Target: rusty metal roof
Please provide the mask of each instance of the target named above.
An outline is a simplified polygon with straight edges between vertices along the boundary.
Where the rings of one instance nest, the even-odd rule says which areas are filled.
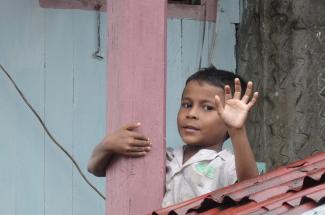
[[[165,215],[198,214],[202,215],[225,214],[265,214],[269,215],[278,214],[300,214],[313,209],[325,203],[325,151],[286,166],[281,167],[254,178],[226,187],[167,208],[158,210],[151,214]]]

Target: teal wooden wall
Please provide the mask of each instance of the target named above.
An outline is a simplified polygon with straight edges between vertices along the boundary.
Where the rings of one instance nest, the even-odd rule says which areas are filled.
[[[178,109],[180,104],[180,100],[185,81],[189,75],[198,70],[201,61],[201,66],[205,67],[211,64],[215,65],[218,69],[223,69],[235,72],[236,66],[235,46],[236,42],[235,33],[236,33],[234,23],[239,23],[239,0],[219,0],[218,14],[218,21],[215,26],[215,23],[189,20],[170,19],[168,23],[168,41],[167,84],[167,103],[166,126],[167,144],[171,146],[178,146],[182,143],[178,133],[176,119]],[[232,149],[230,140],[225,143],[225,148]],[[205,28],[205,34],[202,33]]]
[[[86,170],[87,161],[93,148],[105,134],[106,126],[106,61],[98,61],[91,57],[96,47],[96,13],[91,11],[44,9],[39,7],[38,0],[1,0],[0,13],[0,63],[8,70],[31,103],[45,121],[49,129],[60,143],[73,155],[91,181],[104,193],[105,179],[91,176]],[[72,215],[104,214],[104,201],[86,185],[68,159],[49,139],[36,119],[19,97],[18,94],[2,72],[0,74],[0,214],[9,215],[49,215],[53,214]],[[177,146],[181,144],[176,125],[176,115],[179,105],[179,100],[185,79],[198,68],[202,52],[202,67],[212,62],[220,68],[235,70],[234,46],[234,25],[227,19],[229,12],[233,13],[233,6],[239,4],[234,0],[221,0],[223,14],[220,14],[219,33],[215,34],[214,23],[206,23],[204,40],[203,36],[204,22],[174,19],[168,19],[167,125],[167,142],[169,146]],[[106,58],[106,22],[102,23],[102,55]],[[102,13],[102,20],[106,20],[106,14]],[[214,40],[217,47],[211,49]]]
[[[95,60],[91,56],[96,47],[96,14],[91,11],[67,10],[55,10],[39,8],[38,0],[2,0],[0,8],[0,62],[11,74],[24,93],[45,121],[49,129],[57,139],[75,158],[85,173],[87,160],[94,145],[101,139],[105,132],[106,97],[105,93],[106,75],[106,62]],[[86,185],[68,159],[49,139],[34,116],[27,108],[10,83],[1,71],[0,76],[0,135],[1,139],[0,148],[0,214],[9,215],[31,214],[35,215],[68,214],[75,215],[104,214],[104,201]],[[104,193],[105,178],[96,178],[87,173],[91,181]],[[106,33],[106,25],[104,21],[102,32],[103,38]],[[106,14],[102,14],[102,18],[106,21]],[[101,41],[106,48],[105,38]],[[105,48],[103,53],[105,57]]]

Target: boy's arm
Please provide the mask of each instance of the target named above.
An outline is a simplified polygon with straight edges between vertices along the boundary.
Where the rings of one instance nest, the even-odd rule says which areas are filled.
[[[247,136],[245,125],[246,120],[250,109],[254,106],[256,102],[258,97],[258,93],[256,91],[253,95],[253,82],[248,82],[246,91],[243,97],[241,99],[241,86],[240,81],[237,77],[235,80],[235,91],[233,96],[232,96],[230,87],[227,84],[225,87],[225,99],[223,104],[218,96],[215,97],[216,101],[217,109],[220,116],[228,128],[228,133],[232,141],[233,146],[234,150],[236,171],[238,180],[240,181],[254,177],[258,175],[258,172],[254,156],[251,149]]]
[[[251,178],[257,176],[258,176],[258,170],[256,164],[255,158],[252,152],[251,147],[248,140],[246,130],[244,125],[242,128],[236,129],[238,128],[229,129],[228,132],[232,142],[234,151],[235,158],[235,162],[236,170],[238,181],[240,181]]]
[[[111,157],[115,155],[121,156],[132,157],[140,157],[144,156],[149,152],[151,148],[151,144],[148,138],[136,130],[140,126],[140,122],[136,124],[131,124],[124,126],[118,130],[112,133],[107,135],[95,148],[88,163],[88,171],[96,176],[103,177],[106,175],[106,170],[111,161]]]
[[[102,142],[98,144],[93,151],[92,155],[88,162],[88,171],[94,175],[98,177],[105,177],[106,173],[106,170],[109,164],[111,158],[113,154],[111,151],[105,149],[103,142]]]

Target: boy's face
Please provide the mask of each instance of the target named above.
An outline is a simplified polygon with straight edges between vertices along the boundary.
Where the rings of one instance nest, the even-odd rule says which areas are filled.
[[[195,146],[208,147],[219,144],[222,144],[225,139],[227,132],[227,128],[217,112],[215,101],[215,95],[219,96],[222,102],[224,102],[224,91],[223,89],[212,85],[206,82],[193,80],[186,85],[182,95],[181,106],[179,110],[177,119],[178,129],[181,137],[186,144]]]

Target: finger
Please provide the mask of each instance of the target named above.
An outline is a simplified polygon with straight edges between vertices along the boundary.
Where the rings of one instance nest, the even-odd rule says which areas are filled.
[[[259,94],[258,92],[255,92],[252,99],[251,100],[247,105],[248,105],[249,109],[250,109],[256,104]]]
[[[139,122],[135,123],[130,123],[125,125],[120,128],[123,130],[127,130],[131,131],[139,127],[140,125],[141,127],[141,123]]]
[[[222,113],[224,108],[223,109],[223,105],[221,101],[219,96],[217,95],[215,95],[215,100],[217,111],[219,114]]]
[[[123,154],[128,157],[135,157],[133,158],[138,157],[142,157],[146,155],[148,153],[146,152],[130,152]]]
[[[252,94],[253,88],[253,84],[250,80],[247,85],[246,91],[244,97],[243,95],[242,101],[245,101],[243,102],[248,103],[249,100]]]
[[[149,152],[151,149],[151,147],[144,147],[132,146],[132,148],[131,146],[127,152]]]
[[[135,139],[142,140],[150,141],[148,140],[150,139],[141,133],[137,131],[129,131],[129,135]]]
[[[227,85],[224,87],[225,95],[225,100],[228,100],[232,98],[231,91],[231,89],[229,85]]]
[[[237,78],[236,77],[234,83],[235,81],[235,87],[234,98],[236,99],[240,99],[241,97],[241,87],[240,80]]]
[[[142,147],[149,147],[151,146],[151,142],[146,140],[139,140],[135,139],[134,139],[132,144],[131,142],[131,146]]]

